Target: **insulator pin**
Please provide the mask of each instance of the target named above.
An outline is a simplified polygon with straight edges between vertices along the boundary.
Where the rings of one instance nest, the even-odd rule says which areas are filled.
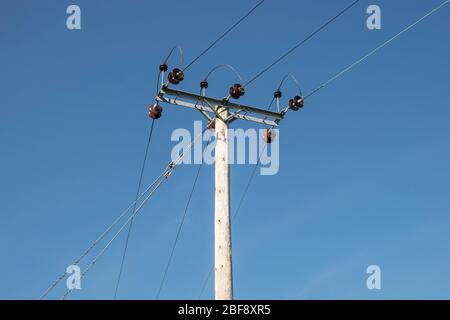
[[[274,98],[278,99],[282,97],[282,92],[280,90],[276,90],[274,93]]]
[[[160,65],[159,68],[160,72],[165,72],[169,69],[168,68],[167,64],[164,63]]]
[[[201,82],[200,83],[200,88],[204,89],[208,88],[209,85],[207,81],[205,80]]]

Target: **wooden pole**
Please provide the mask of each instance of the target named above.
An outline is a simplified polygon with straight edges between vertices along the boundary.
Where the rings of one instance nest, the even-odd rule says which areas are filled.
[[[230,186],[229,163],[228,130],[228,124],[219,118],[226,119],[228,115],[228,109],[218,106],[217,111],[219,116],[215,121],[216,142],[215,153],[215,300],[233,300],[232,267],[231,230],[230,211]]]

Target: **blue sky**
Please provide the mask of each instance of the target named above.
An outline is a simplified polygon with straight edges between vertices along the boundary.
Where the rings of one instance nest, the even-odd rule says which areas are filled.
[[[449,26],[450,9],[448,5],[306,102],[302,112],[290,113],[280,128],[280,172],[274,176],[256,176],[233,228],[234,290],[237,299],[369,299],[450,298],[450,196],[450,125],[450,106],[448,99],[450,57]],[[72,262],[133,199],[150,123],[146,113],[154,94],[157,68],[173,45],[179,44],[185,52],[185,61],[191,60],[222,31],[254,5],[257,1],[85,1],[75,1],[82,9],[82,31],[67,31],[65,24],[68,1],[5,1],[0,12],[0,257],[0,299],[35,299]],[[306,93],[439,4],[440,0],[361,1],[356,7],[249,87],[242,102],[265,107],[282,77],[290,71],[297,77]],[[266,1],[252,16],[190,68],[180,89],[198,90],[198,82],[217,64],[230,63],[247,79],[348,4],[346,0]],[[154,299],[197,166],[180,166],[136,218],[118,298],[126,299]],[[172,299],[196,299],[213,261],[213,167],[204,166],[161,298]],[[177,128],[193,129],[193,121],[200,118],[198,113],[166,106],[162,117],[156,124],[144,181],[148,185],[170,160],[170,133]],[[82,282],[82,290],[69,296],[73,299],[112,299],[125,238],[121,236]],[[253,166],[232,166],[232,209],[235,209]],[[225,69],[211,76],[209,94],[221,97],[236,78]],[[370,32],[366,27],[366,7],[376,3],[382,8],[382,30]],[[382,289],[371,291],[366,288],[366,268],[373,263],[382,269]],[[213,285],[210,280],[202,298],[213,299]],[[64,283],[48,297],[58,299],[64,291]],[[295,87],[288,83],[284,90],[285,97],[295,94]],[[175,55],[169,63],[173,68],[179,63]]]

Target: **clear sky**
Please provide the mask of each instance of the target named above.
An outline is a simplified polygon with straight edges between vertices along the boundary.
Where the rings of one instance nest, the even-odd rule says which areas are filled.
[[[235,298],[247,299],[337,299],[450,298],[450,148],[450,106],[448,95],[450,84],[450,6],[445,7],[309,100],[302,112],[290,113],[280,127],[280,172],[274,176],[256,176],[232,230]],[[157,68],[173,45],[180,44],[188,62],[257,1],[169,1],[23,1],[3,0],[0,15],[0,298],[36,298],[107,226],[133,200],[149,128],[147,105],[153,101]],[[284,74],[292,72],[306,93],[439,4],[441,0],[364,0],[322,33],[247,88],[243,103],[266,107]],[[279,1],[267,0],[254,14],[188,70],[181,89],[198,91],[198,83],[213,66],[225,63],[233,65],[246,80],[348,4],[350,0],[323,0]],[[156,294],[197,167],[181,165],[136,218],[118,298],[131,299],[154,299]],[[161,297],[168,299],[196,299],[213,262],[213,167],[204,165]],[[202,117],[193,111],[167,106],[156,124],[143,183],[147,186],[170,160],[170,133],[177,128],[193,129],[193,121]],[[112,299],[125,238],[122,234],[81,283],[83,289],[69,296],[73,299]],[[233,165],[231,175],[233,212],[253,167],[249,165]],[[211,76],[209,94],[223,97],[236,76],[225,69]],[[66,7],[75,2],[82,9],[82,30],[66,30]],[[366,8],[373,3],[382,8],[382,29],[371,31],[366,28]],[[366,268],[374,263],[382,269],[382,290],[366,289]],[[213,281],[209,282],[202,298],[213,299]],[[64,282],[48,297],[59,299],[64,289]],[[295,87],[287,83],[283,97],[295,95]],[[169,62],[171,68],[179,65],[176,54]],[[234,126],[250,127],[237,121]]]

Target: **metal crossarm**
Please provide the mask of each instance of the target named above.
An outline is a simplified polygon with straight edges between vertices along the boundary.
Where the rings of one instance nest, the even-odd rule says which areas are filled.
[[[227,99],[219,99],[191,93],[179,90],[172,89],[165,85],[163,85],[157,97],[156,97],[158,101],[180,106],[196,109],[204,115],[210,120],[217,116],[215,111],[218,106],[226,108],[229,113],[228,117],[224,121],[231,122],[237,119],[246,120],[262,124],[276,127],[284,117],[285,112],[276,112],[236,103],[228,101]],[[212,118],[209,114],[213,114]]]

